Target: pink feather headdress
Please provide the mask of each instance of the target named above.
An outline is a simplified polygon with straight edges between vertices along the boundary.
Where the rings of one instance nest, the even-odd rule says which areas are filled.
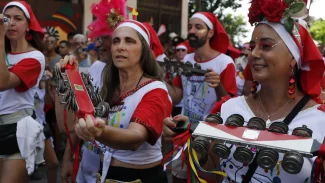
[[[113,32],[116,26],[121,22],[127,19],[126,10],[126,0],[102,0],[97,4],[92,4],[91,9],[92,14],[96,17],[96,20],[89,25],[88,28],[91,32],[87,35],[92,40],[98,37],[110,35],[112,35]]]

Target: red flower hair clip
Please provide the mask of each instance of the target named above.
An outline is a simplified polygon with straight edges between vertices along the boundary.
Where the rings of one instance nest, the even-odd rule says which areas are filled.
[[[264,20],[266,20],[269,22],[280,23],[284,24],[285,27],[288,32],[292,32],[294,25],[294,20],[290,17],[294,14],[299,12],[303,9],[305,5],[303,1],[301,0],[252,0],[248,15],[250,24],[253,25],[260,22]]]

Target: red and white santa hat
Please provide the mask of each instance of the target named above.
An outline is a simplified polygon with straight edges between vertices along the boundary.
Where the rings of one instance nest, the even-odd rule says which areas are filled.
[[[321,92],[320,82],[322,79],[325,68],[324,62],[321,55],[314,42],[309,32],[299,23],[295,23],[294,29],[292,33],[289,33],[281,23],[276,23],[265,21],[260,22],[266,24],[274,29],[286,45],[289,50],[295,59],[297,63],[297,65],[300,70],[301,76],[300,78],[303,91],[307,94],[314,98],[318,98]]]
[[[193,48],[190,46],[188,41],[187,40],[185,41],[180,43],[175,46],[176,51],[178,49],[185,49],[186,50],[188,54],[193,53],[195,51],[194,48]]]
[[[294,22],[293,28],[289,33],[282,22],[283,19],[282,14],[278,13],[280,17],[276,17],[276,19],[270,15],[265,6],[269,6],[273,3],[278,6],[280,5],[275,1],[269,1],[269,4],[263,4],[264,9],[260,7],[262,1],[252,1],[252,5],[249,11],[249,17],[250,23],[266,24],[273,28],[277,33],[285,44],[295,59],[298,67],[300,71],[300,80],[303,92],[313,98],[318,102],[321,100],[319,98],[321,91],[320,83],[324,74],[325,66],[323,59],[312,38],[307,29],[298,23]],[[286,2],[283,1],[282,10],[284,12],[287,8]],[[289,8],[293,5],[294,1]],[[263,21],[263,16],[265,18]]]
[[[32,30],[41,34],[41,38],[42,37],[44,36],[44,32],[36,18],[30,6],[27,2],[23,1],[12,1],[5,5],[5,6],[2,13],[4,14],[8,7],[15,6],[19,8],[23,11],[25,15],[29,20],[30,21],[29,28]]]
[[[215,32],[214,36],[211,38],[210,45],[213,49],[222,53],[226,53],[227,50],[229,45],[229,38],[222,25],[214,14],[210,12],[197,12],[199,13],[195,13],[191,18],[198,18],[202,20],[207,25],[209,29],[214,30]]]
[[[142,23],[147,29],[149,33],[150,37],[150,47],[153,53],[156,58],[159,56],[164,54],[165,52],[165,51],[160,41],[156,32],[152,26],[148,23],[146,22],[142,22]]]
[[[183,49],[187,51],[188,51],[187,47],[184,42],[177,44],[175,48],[176,50],[179,49]]]
[[[129,27],[135,30],[145,39],[149,46],[150,46],[150,34],[147,28],[140,22],[133,20],[129,20],[125,21],[119,24],[114,31],[114,33],[118,29],[122,27]]]

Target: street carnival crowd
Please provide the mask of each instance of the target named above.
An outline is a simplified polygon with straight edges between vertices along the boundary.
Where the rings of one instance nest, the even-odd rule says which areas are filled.
[[[233,46],[226,31],[215,15],[209,12],[195,12],[188,21],[188,37],[184,39],[174,33],[168,34],[166,41],[159,37],[150,23],[127,19],[125,0],[101,0],[91,6],[91,12],[96,19],[88,26],[88,35],[69,32],[67,39],[59,42],[57,36],[43,30],[28,3],[24,1],[12,1],[6,4],[0,15],[0,183],[22,183],[40,179],[40,167],[46,166],[47,182],[108,183],[122,182],[137,183],[167,183],[171,181],[175,183],[218,182],[296,182],[325,182],[325,165],[323,157],[303,158],[302,170],[295,174],[290,174],[279,165],[267,170],[257,166],[252,171],[253,162],[243,163],[231,158],[221,158],[212,149],[218,141],[211,140],[205,161],[197,161],[200,165],[193,166],[192,155],[186,149],[192,147],[187,142],[190,125],[181,134],[175,131],[176,127],[183,122],[191,124],[204,121],[209,114],[216,114],[224,120],[235,114],[240,114],[245,122],[256,116],[264,121],[267,129],[275,122],[285,121],[290,135],[295,128],[306,125],[312,132],[312,137],[321,144],[325,143],[325,81],[324,46],[315,44],[309,32],[309,24],[305,21],[308,14],[298,18],[295,13],[306,12],[306,1],[294,0],[252,0],[248,16],[249,22],[254,29],[249,42],[243,44],[238,49]],[[106,116],[94,118],[90,115],[76,116],[76,111],[68,110],[62,102],[63,96],[58,94],[57,71],[63,71],[70,68],[75,68],[76,72],[87,72],[91,77],[92,85],[98,89],[101,100],[109,105]],[[204,74],[183,74],[167,72],[166,68],[169,62],[185,63],[205,71]],[[227,144],[231,157],[238,146]],[[254,147],[248,150],[256,157],[259,152]],[[324,154],[324,145],[319,152]],[[285,155],[279,152],[279,159]]]

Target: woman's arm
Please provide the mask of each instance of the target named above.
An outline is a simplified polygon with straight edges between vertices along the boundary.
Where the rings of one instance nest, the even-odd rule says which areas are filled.
[[[21,84],[21,82],[19,78],[14,74],[9,72],[8,67],[6,61],[5,54],[5,34],[3,21],[3,17],[1,14],[0,21],[0,63],[0,91],[3,91],[8,89],[13,88]]]
[[[169,100],[167,91],[160,89],[156,89],[149,92],[144,96],[134,112],[128,127],[127,129],[122,129],[104,125],[106,123],[99,119],[94,122],[90,117],[87,117],[86,122],[84,119],[80,119],[78,124],[76,126],[76,132],[79,137],[84,140],[93,140],[95,139],[104,144],[108,146],[116,149],[129,150],[136,150],[145,142],[147,142],[153,146],[160,137],[162,132],[163,122],[164,118],[170,116],[172,107],[171,101]]]
[[[142,125],[137,123],[131,122],[128,129],[122,129],[109,126],[106,126],[103,132],[102,133],[96,140],[112,148],[117,149],[126,150],[130,150],[134,151],[138,149],[142,144],[148,140],[148,132],[146,128]]]

